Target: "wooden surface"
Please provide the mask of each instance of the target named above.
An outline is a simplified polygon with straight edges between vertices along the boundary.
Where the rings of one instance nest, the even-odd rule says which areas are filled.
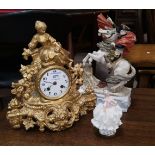
[[[152,75],[154,75],[155,73],[155,44],[137,44],[132,48],[130,49],[128,54],[124,57],[136,68],[137,72],[138,87],[142,88],[146,88],[151,87],[153,86],[152,79]]]
[[[136,67],[142,67],[140,68],[149,67],[154,67],[155,69],[155,44],[137,44],[129,50],[130,52],[124,57],[128,60]]]
[[[47,130],[43,133],[38,131],[38,128],[29,130],[30,131],[25,131],[24,128],[16,129],[12,129],[7,120],[6,119],[6,108],[0,112],[0,145],[58,145],[155,145],[155,89],[144,89],[141,88],[133,90],[132,95],[132,104],[128,112],[123,114],[122,120],[123,124],[114,137],[109,138],[103,137],[99,135],[97,130],[91,125],[90,121],[92,117],[92,112],[85,116],[81,117],[80,121],[76,122],[72,127],[66,130],[59,132],[54,132]]]

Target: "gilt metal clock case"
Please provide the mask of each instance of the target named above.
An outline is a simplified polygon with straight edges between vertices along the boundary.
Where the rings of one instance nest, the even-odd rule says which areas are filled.
[[[40,131],[44,131],[46,127],[53,131],[58,131],[63,130],[72,126],[75,121],[78,121],[80,116],[87,114],[87,111],[91,110],[95,107],[96,97],[91,86],[86,88],[84,93],[80,93],[79,88],[83,83],[83,68],[81,64],[74,65],[72,59],[70,59],[70,53],[63,48],[60,43],[56,41],[53,37],[46,33],[46,29],[47,27],[45,23],[40,21],[36,21],[35,26],[37,33],[33,37],[29,44],[28,43],[28,48],[24,48],[23,56],[26,60],[30,57],[32,57],[32,63],[26,66],[22,65],[20,71],[23,77],[16,83],[12,82],[12,89],[11,91],[14,97],[8,105],[7,119],[8,119],[13,128],[20,128],[22,125],[27,130],[34,127],[34,126],[38,126]],[[39,43],[41,46],[37,47]]]

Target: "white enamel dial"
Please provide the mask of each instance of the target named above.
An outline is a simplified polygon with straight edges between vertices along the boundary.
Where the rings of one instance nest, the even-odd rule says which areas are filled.
[[[49,70],[43,73],[43,75],[41,77],[39,84],[40,90],[44,97],[48,99],[57,99],[65,95],[68,91],[70,84],[68,74],[64,71],[60,69],[53,69]]]

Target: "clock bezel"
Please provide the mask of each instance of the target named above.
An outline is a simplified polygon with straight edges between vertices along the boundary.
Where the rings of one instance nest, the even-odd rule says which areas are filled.
[[[38,74],[36,82],[36,86],[39,93],[43,98],[50,100],[56,100],[61,98],[65,96],[69,91],[71,87],[71,77],[69,73],[64,67],[60,66],[51,66],[47,68],[40,71]],[[63,94],[57,97],[50,97],[45,95],[42,91],[40,87],[40,82],[44,74],[46,74],[48,71],[53,70],[55,69],[58,69],[64,72],[65,72],[68,77],[69,81],[69,85],[65,93],[66,94]]]

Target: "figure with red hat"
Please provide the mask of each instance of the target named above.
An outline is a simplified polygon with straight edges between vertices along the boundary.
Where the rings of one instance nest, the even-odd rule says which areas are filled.
[[[97,20],[99,28],[98,32],[98,36],[100,36],[102,37],[102,41],[96,44],[99,49],[98,51],[93,51],[92,53],[88,53],[86,57],[83,60],[83,64],[85,67],[85,74],[84,76],[86,80],[83,80],[87,83],[91,83],[94,89],[99,90],[106,86],[106,84],[103,80],[102,82],[92,74],[92,76],[90,76],[89,72],[91,71],[92,73],[92,61],[95,60],[97,66],[102,66],[102,79],[106,80],[105,79],[109,76],[109,70],[106,65],[105,59],[104,57],[108,55],[108,54],[113,48],[113,44],[110,44],[118,38],[118,34],[116,31],[116,27],[115,29],[114,23],[110,17],[109,17],[106,19],[101,13],[99,16],[98,14]],[[90,77],[92,78],[87,78]]]

